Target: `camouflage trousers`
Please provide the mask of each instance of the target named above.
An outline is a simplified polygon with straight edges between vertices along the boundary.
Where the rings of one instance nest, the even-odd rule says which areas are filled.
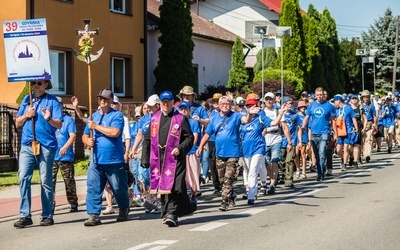
[[[218,173],[219,180],[222,185],[222,200],[226,202],[232,201],[234,193],[233,188],[233,184],[236,170],[239,158],[223,158],[217,157],[216,160],[216,166]]]
[[[76,191],[76,183],[74,177],[74,166],[72,162],[55,161],[53,166],[52,173],[53,187],[53,191],[55,194],[56,187],[56,183],[58,171],[60,169],[65,185],[67,199],[70,205],[78,203],[78,199]],[[55,206],[55,196],[54,194],[53,207]]]

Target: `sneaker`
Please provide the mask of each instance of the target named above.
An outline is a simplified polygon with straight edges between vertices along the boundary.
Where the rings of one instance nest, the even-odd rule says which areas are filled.
[[[99,218],[99,216],[100,215],[90,214],[88,219],[84,221],[84,226],[94,226],[102,224]]]
[[[381,148],[377,148],[377,152],[381,152]]]
[[[206,184],[206,177],[205,176],[201,176],[200,178],[201,184]]]
[[[342,162],[341,167],[341,171],[347,171],[346,164],[343,164]]]
[[[246,191],[245,194],[244,193],[242,197],[245,201],[247,199],[248,195],[248,191]]]
[[[197,204],[198,200],[197,200],[196,196],[194,196],[190,198],[190,203],[195,204]]]
[[[293,183],[285,183],[284,187],[293,188],[295,187]]]
[[[168,214],[168,216],[167,214],[163,223],[167,225],[169,226],[167,227],[176,227],[178,224],[178,220],[176,216]]]
[[[40,225],[43,226],[49,226],[54,224],[54,220],[51,218],[42,218],[41,222],[40,220]]]
[[[118,222],[123,221],[127,221],[128,219],[128,215],[130,211],[130,209],[128,208],[124,209],[119,209],[119,214],[116,220]]]
[[[307,178],[306,173],[302,173],[300,177],[300,179],[306,179]],[[328,169],[328,171],[329,171],[329,170]]]
[[[388,147],[388,152],[390,155],[392,147]]]
[[[348,164],[349,166],[353,166],[354,162],[354,158],[352,157],[349,158],[349,163]]]
[[[72,213],[73,212],[78,212],[78,204],[72,204],[70,208],[70,212]]]
[[[328,169],[327,172],[326,176],[327,175],[328,176],[332,176],[333,175],[332,170],[333,169]]]
[[[354,168],[357,169],[358,169],[358,163],[356,162],[354,162]]]
[[[228,206],[227,202],[225,202],[223,201],[220,206],[219,209],[221,211],[228,211],[229,210],[229,206]]]
[[[111,206],[107,206],[106,208],[102,213],[103,215],[114,214],[115,212],[114,208]]]
[[[370,161],[370,156],[367,156],[366,158],[366,162],[369,163]]]
[[[153,211],[148,208],[146,208],[145,211],[145,213],[151,213],[149,212]]]
[[[266,184],[262,184],[260,189],[260,193],[264,194],[265,196],[267,193],[267,185]]]
[[[254,199],[249,199],[247,202],[248,205],[253,205],[255,203]]]
[[[298,180],[300,177],[300,171],[296,171],[296,175],[295,175]]]
[[[141,207],[142,206],[142,202],[140,198],[133,198],[132,201],[132,205],[135,207]]]
[[[267,192],[269,193],[267,194],[273,195],[271,194],[275,194],[276,189],[274,185],[270,185],[270,186]]]
[[[32,225],[33,223],[32,219],[27,217],[21,217],[19,220],[14,223],[14,227],[19,228],[23,228],[29,225]]]

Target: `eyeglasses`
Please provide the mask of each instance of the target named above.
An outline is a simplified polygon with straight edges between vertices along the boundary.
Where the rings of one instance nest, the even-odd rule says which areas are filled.
[[[229,106],[231,104],[229,103],[219,103],[219,105],[224,106]]]
[[[38,82],[32,81],[34,82],[31,82],[32,87],[33,86],[37,84],[39,86],[41,86],[43,83],[39,81]]]

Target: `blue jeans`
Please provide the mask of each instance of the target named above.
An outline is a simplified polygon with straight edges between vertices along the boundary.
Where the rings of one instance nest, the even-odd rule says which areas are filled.
[[[54,193],[53,193],[52,170],[56,149],[48,149],[42,146],[38,156],[33,156],[32,147],[21,145],[19,160],[19,170],[18,170],[20,194],[21,198],[20,213],[20,217],[31,217],[31,180],[35,166],[39,166],[40,177],[41,181],[41,191],[42,213],[42,218],[52,218],[53,216],[52,210],[53,206],[53,199]]]
[[[311,144],[316,158],[317,172],[318,173],[317,178],[324,178],[325,172],[326,172],[326,168],[325,161],[326,157],[327,143],[328,145],[330,135],[328,134],[319,134],[321,135],[316,134],[312,134]]]
[[[102,205],[102,197],[106,182],[108,180],[116,200],[120,209],[125,209],[129,208],[128,187],[128,181],[127,174],[124,163],[112,164],[99,164],[91,163],[89,166],[87,176],[87,185],[86,208],[88,214],[94,214],[98,215],[101,213]]]
[[[208,176],[209,166],[209,161],[210,151],[207,146],[207,149],[205,149],[202,151],[201,158],[202,174],[202,176],[206,177]]]

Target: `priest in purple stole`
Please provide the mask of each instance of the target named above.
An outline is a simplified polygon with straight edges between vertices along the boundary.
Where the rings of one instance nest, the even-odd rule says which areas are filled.
[[[193,146],[194,137],[187,118],[174,109],[174,97],[172,93],[168,91],[163,91],[160,96],[161,104],[161,110],[153,114],[149,127],[144,137],[142,147],[143,151],[142,154],[141,165],[146,168],[150,167],[150,192],[153,194],[160,193],[162,206],[161,216],[164,223],[171,227],[177,226],[179,216],[190,214],[196,210],[195,206],[191,204],[187,192],[185,179],[186,173],[186,155]]]

